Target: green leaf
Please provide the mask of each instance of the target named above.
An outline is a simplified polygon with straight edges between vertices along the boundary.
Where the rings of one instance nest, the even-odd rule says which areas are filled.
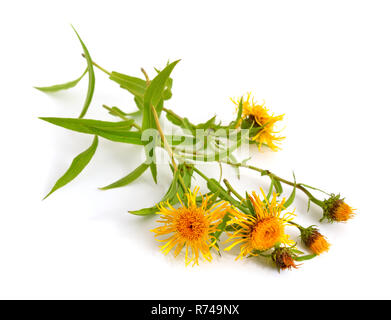
[[[129,211],[128,212],[134,215],[138,215],[143,216],[147,215],[156,214],[158,211],[158,209],[155,205],[154,207],[139,209],[141,210]]]
[[[144,107],[144,102],[143,97],[144,99],[143,95],[142,97],[135,96],[134,99],[134,101],[137,107],[140,111],[142,111]]]
[[[49,193],[45,196],[44,200],[51,194],[60,188],[64,186],[70,182],[78,176],[87,165],[90,161],[93,156],[94,155],[98,145],[98,137],[95,135],[92,145],[86,150],[75,157],[70,166],[63,176],[59,178]]]
[[[196,124],[196,129],[205,129],[214,128],[215,126],[216,115],[214,115],[214,116],[210,118],[210,119],[203,123],[201,123],[197,125]]]
[[[69,118],[61,118],[41,117],[40,119],[61,127],[74,131],[84,133],[97,135],[112,141],[132,144],[141,145],[145,145],[146,142],[141,141],[141,133],[133,131],[128,131],[134,122],[133,119],[124,121],[116,122],[112,122],[96,120],[87,119]]]
[[[83,118],[87,111],[92,99],[94,91],[95,83],[95,76],[93,68],[93,63],[90,55],[87,48],[86,47],[79,35],[73,26],[72,27],[76,34],[80,42],[83,49],[84,53],[87,63],[87,67],[89,76],[89,80],[88,89],[83,108],[80,115],[79,114],[79,118]]]
[[[247,208],[250,210],[251,214],[255,216],[256,214],[255,210],[249,196],[248,192],[246,192],[246,200]]]
[[[156,128],[151,108],[151,106],[156,106],[162,98],[162,94],[165,88],[168,79],[176,64],[180,61],[178,60],[170,64],[157,75],[150,83],[145,92],[144,99],[144,106],[143,123],[143,127],[142,125],[143,130],[151,128]]]
[[[310,254],[312,255],[308,255],[296,257],[295,256],[294,260],[299,261],[303,261],[312,259],[316,257],[318,255],[314,254]]]
[[[208,189],[214,193],[219,193],[220,198],[229,202],[244,212],[247,213],[251,214],[251,213],[248,208],[242,205],[237,201],[219,184],[217,180],[213,179],[208,179],[207,181],[207,185]]]
[[[280,182],[280,181],[275,179],[274,181],[274,185],[276,189],[277,194],[280,195],[282,194],[283,190],[282,186]]]
[[[152,151],[153,155],[152,156],[152,160],[149,165],[152,176],[155,183],[156,185],[157,183],[157,173],[156,158],[154,152],[155,151]]]
[[[144,105],[142,125],[142,129],[143,131],[151,128],[155,129],[157,128],[156,123],[154,117],[152,108],[159,106],[155,111],[159,114],[158,110],[163,108],[162,94],[166,86],[166,83],[171,73],[175,66],[179,61],[179,60],[170,64],[157,75],[150,83],[145,92],[144,99]],[[147,154],[148,159],[151,161],[150,166],[151,173],[155,182],[157,183],[157,170],[155,160],[155,146],[151,147],[150,154]]]
[[[182,119],[181,119],[174,115],[170,113],[166,113],[166,116],[167,120],[174,124],[174,125],[181,126],[183,125]]]
[[[169,201],[171,205],[177,204],[178,200],[177,195],[178,185],[178,181],[179,169],[174,175],[172,182],[169,188],[164,196],[159,203],[167,201]],[[155,206],[138,210],[134,211],[129,211],[129,213],[136,215],[144,215],[142,216],[154,214],[159,211],[156,205]]]
[[[178,201],[177,194],[179,185],[178,184],[178,180],[179,170],[175,172],[172,182],[169,188],[164,196],[160,202],[162,202],[169,201],[171,204],[172,205],[176,204]]]
[[[218,241],[222,233],[225,231],[227,222],[229,221],[231,217],[230,216],[230,212],[226,213],[222,219],[221,223],[218,225],[217,230],[213,235],[214,239],[215,237],[216,242]]]
[[[119,84],[121,88],[125,89],[135,96],[140,98],[143,99],[146,89],[146,81],[142,79],[135,77],[130,76],[120,73],[113,71],[112,73],[111,71],[110,79],[114,81]]]
[[[104,187],[100,188],[102,190],[106,190],[121,187],[129,184],[134,181],[142,175],[149,166],[148,164],[144,163],[143,163],[130,173],[124,177],[113,183]]]
[[[287,209],[293,202],[295,198],[296,194],[296,179],[294,174],[293,172],[294,183],[294,187],[290,196],[284,204],[284,208]]]
[[[112,141],[137,145],[145,145],[147,142],[141,140],[141,134],[140,132],[130,131],[124,131],[112,130],[96,128],[92,128],[92,132],[97,135]]]
[[[43,117],[38,118],[43,120],[55,125],[74,131],[85,133],[89,133],[93,134],[92,128],[106,129],[120,131],[127,131],[131,129],[134,122],[133,119],[123,121],[115,122],[96,120],[91,119],[69,118],[44,117]]]
[[[238,125],[241,119],[243,110],[243,97],[241,97],[238,107],[237,117],[236,117],[235,121],[234,121],[227,127],[232,128],[236,128]]]
[[[114,107],[110,107],[106,105],[103,105],[103,109],[104,108],[109,111],[109,114],[115,116],[119,117],[124,120],[128,120],[129,119],[128,116],[134,117],[142,114],[143,113],[139,110],[134,112],[128,113],[127,113],[123,111],[119,108],[115,106]]]
[[[304,187],[319,191],[325,194],[330,196],[330,194],[318,188],[313,187],[302,183],[298,184]]]
[[[271,181],[269,189],[267,196],[267,197],[268,202],[272,194],[275,181],[274,177],[272,175],[271,180]]]
[[[189,167],[183,164],[180,164],[178,167],[178,175],[181,175],[183,179],[183,181],[186,187],[185,191],[183,187],[178,180],[178,194],[181,199],[183,198],[184,194],[188,193],[188,192],[191,187],[191,180],[193,173],[193,167]]]
[[[88,67],[81,76],[75,80],[65,83],[51,86],[43,87],[34,87],[34,88],[44,92],[57,92],[57,91],[69,89],[75,87],[88,71]]]

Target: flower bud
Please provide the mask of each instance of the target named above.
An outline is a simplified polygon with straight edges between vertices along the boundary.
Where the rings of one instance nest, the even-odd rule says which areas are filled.
[[[311,227],[300,229],[301,233],[301,238],[304,244],[309,248],[316,254],[318,255],[329,250],[330,245],[326,239],[319,231],[317,228],[311,226]]]
[[[275,249],[275,250],[272,254],[272,259],[275,263],[279,271],[282,269],[283,270],[287,269],[291,269],[292,267],[297,269],[297,266],[294,259],[295,255],[290,248],[284,247],[280,247]]]
[[[325,200],[323,203],[323,216],[322,220],[326,218],[330,222],[345,222],[352,218],[355,214],[354,210],[340,198],[340,195],[336,195],[332,194],[329,199]]]

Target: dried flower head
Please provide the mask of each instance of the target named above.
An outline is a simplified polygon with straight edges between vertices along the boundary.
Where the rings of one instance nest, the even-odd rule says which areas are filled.
[[[345,222],[352,218],[355,214],[354,209],[344,202],[344,199],[341,199],[339,194],[337,195],[332,194],[329,199],[325,200],[323,203],[323,216],[322,220],[326,218],[330,222]]]
[[[320,233],[318,229],[312,226],[309,227],[300,229],[301,233],[301,238],[304,244],[309,248],[316,254],[318,255],[329,250],[330,246],[330,245],[324,236]]]
[[[276,265],[279,271],[282,270],[294,268],[297,269],[298,265],[295,264],[295,260],[294,259],[296,255],[295,254],[291,249],[292,248],[284,247],[277,247],[272,254],[272,259],[273,261]]]
[[[255,215],[251,215],[232,209],[232,218],[229,223],[231,225],[237,225],[236,231],[229,235],[227,242],[234,241],[229,247],[224,250],[229,251],[236,245],[241,244],[240,253],[237,258],[242,258],[246,256],[254,254],[253,251],[264,251],[270,249],[277,243],[281,243],[289,245],[293,243],[285,232],[285,225],[294,218],[293,212],[281,213],[284,209],[284,200],[277,202],[277,195],[274,193],[271,201],[269,202],[262,189],[261,190],[264,198],[263,202],[254,191],[250,199],[255,211]]]
[[[185,205],[178,196],[181,206],[177,209],[173,208],[167,201],[166,206],[160,203],[158,213],[162,219],[157,221],[164,225],[151,230],[158,236],[170,235],[167,239],[157,241],[166,242],[161,248],[162,252],[166,254],[176,247],[173,255],[177,256],[185,246],[186,249],[185,261],[187,265],[193,262],[193,265],[198,264],[200,255],[209,262],[213,259],[210,250],[213,247],[217,249],[213,239],[212,234],[216,232],[221,219],[230,207],[229,203],[224,201],[218,202],[208,208],[208,196],[202,197],[202,203],[198,206],[196,200],[199,189],[197,186],[193,191],[186,194],[187,202]]]
[[[253,137],[252,135],[252,140],[256,142],[259,148],[264,144],[268,146],[271,150],[275,151],[279,150],[278,143],[286,137],[277,136],[274,134],[279,132],[275,130],[275,123],[283,119],[284,115],[274,116],[274,114],[269,114],[269,110],[265,107],[265,103],[259,104],[251,97],[251,93],[247,93],[247,99],[242,101],[243,107],[242,115],[242,119],[253,125],[254,128],[259,128],[259,130]],[[240,102],[240,98],[236,100],[230,99],[238,106]]]

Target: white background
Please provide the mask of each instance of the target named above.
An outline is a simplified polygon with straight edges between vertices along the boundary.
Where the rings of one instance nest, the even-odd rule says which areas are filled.
[[[391,100],[390,1],[68,1],[22,1],[2,2],[0,6],[1,49],[0,54],[1,151],[0,218],[0,298],[46,298],[192,299],[391,298],[389,291],[390,281],[389,225],[391,220],[389,178],[389,128]],[[174,81],[173,96],[167,106],[195,121],[205,120],[215,113],[225,122],[234,118],[234,107],[228,98],[251,91],[277,114],[285,112],[283,151],[256,153],[251,163],[289,178],[293,169],[299,181],[345,196],[347,202],[357,209],[357,217],[346,224],[321,224],[321,230],[332,244],[330,252],[303,264],[298,270],[278,273],[271,265],[261,260],[234,261],[234,254],[226,254],[198,267],[185,267],[182,260],[161,254],[150,230],[156,225],[155,218],[132,217],[126,210],[151,206],[161,198],[169,184],[170,172],[165,165],[159,173],[159,185],[154,185],[148,172],[131,186],[104,192],[97,189],[123,176],[137,166],[143,154],[139,147],[101,140],[94,159],[77,179],[45,200],[41,200],[76,155],[90,145],[93,137],[64,130],[38,120],[38,116],[77,117],[82,107],[87,86],[87,77],[73,90],[48,95],[33,89],[34,85],[49,85],[76,79],[85,68],[78,40],[70,27],[70,22],[76,27],[94,59],[107,69],[140,76],[139,67],[145,67],[152,76],[154,66],[161,67],[169,60],[182,59],[173,72]],[[96,93],[86,118],[113,120],[102,108],[101,104],[118,105],[130,111],[136,109],[127,93],[96,70]],[[243,169],[241,182],[235,179],[231,169],[224,171],[241,191],[267,187],[267,180]],[[306,197],[298,192],[296,203],[297,221],[305,225],[316,224],[322,212],[316,207],[306,214]],[[217,167],[207,167],[206,171],[217,177]]]

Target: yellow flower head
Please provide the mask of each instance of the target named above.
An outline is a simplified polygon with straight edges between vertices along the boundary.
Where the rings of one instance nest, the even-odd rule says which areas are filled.
[[[257,143],[259,148],[263,145],[261,144],[267,145],[271,150],[276,151],[280,148],[275,144],[279,144],[285,137],[277,136],[274,134],[279,132],[277,130],[276,132],[274,127],[276,122],[283,119],[284,115],[274,116],[274,114],[269,114],[269,110],[265,107],[265,103],[259,104],[251,97],[251,93],[247,93],[247,99],[242,102],[243,106],[242,119],[247,119],[256,128],[261,128],[252,138]],[[241,99],[231,99],[238,107]]]
[[[208,208],[208,197],[202,197],[201,205],[197,206],[196,198],[199,191],[197,186],[193,191],[186,194],[187,202],[185,205],[178,196],[181,206],[178,210],[174,208],[167,202],[165,208],[162,204],[158,205],[160,218],[158,222],[164,225],[151,230],[158,236],[162,236],[169,235],[169,237],[163,240],[157,240],[166,243],[161,247],[161,251],[166,254],[176,247],[173,255],[177,256],[185,246],[186,252],[185,258],[186,266],[192,262],[198,265],[198,260],[201,254],[206,260],[211,261],[212,257],[210,250],[213,247],[218,250],[213,239],[212,234],[216,232],[221,219],[228,210],[230,206],[228,202],[222,201],[214,204]]]
[[[311,227],[304,229],[301,230],[301,238],[304,244],[309,248],[316,254],[318,255],[329,250],[330,246],[330,245],[324,236],[320,233],[318,229],[311,226]]]
[[[232,218],[228,224],[237,226],[236,231],[229,235],[227,242],[234,241],[226,250],[229,251],[236,245],[241,244],[240,249],[240,253],[237,259],[253,254],[253,251],[264,251],[272,248],[275,244],[279,243],[287,245],[291,245],[294,243],[285,232],[285,225],[295,217],[294,212],[288,212],[283,214],[285,199],[277,203],[277,196],[275,192],[271,201],[268,201],[262,189],[261,191],[265,200],[261,201],[258,195],[254,191],[250,199],[255,211],[255,215],[245,214],[234,209],[231,210]]]

